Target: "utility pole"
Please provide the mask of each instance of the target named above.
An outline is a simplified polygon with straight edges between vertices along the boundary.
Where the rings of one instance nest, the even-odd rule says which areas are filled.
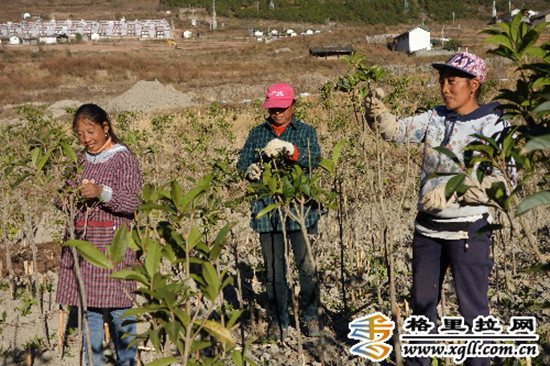
[[[212,30],[216,30],[217,28],[216,12],[215,7],[215,0],[212,0]]]
[[[269,0],[269,7],[272,11],[275,7],[274,2],[274,0]]]
[[[404,12],[406,15],[409,11],[409,5],[408,0],[405,0],[404,3]]]

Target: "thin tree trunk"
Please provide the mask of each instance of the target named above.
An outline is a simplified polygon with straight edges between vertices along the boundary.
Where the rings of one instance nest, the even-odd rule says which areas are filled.
[[[301,364],[305,364],[305,358],[303,350],[301,334],[300,329],[300,324],[298,312],[299,302],[298,295],[300,295],[296,293],[296,286],[293,279],[291,275],[290,265],[288,255],[289,251],[288,238],[286,230],[286,220],[287,218],[286,211],[283,211],[279,206],[278,211],[279,217],[281,221],[282,233],[283,233],[284,253],[284,258],[286,270],[286,279],[289,286],[291,290],[291,295],[293,311],[297,332],[298,354],[301,360]]]
[[[233,253],[235,262],[235,271],[237,278],[237,292],[238,310],[243,311],[243,292],[240,273],[239,266],[239,254],[237,244],[235,238],[235,234],[233,230],[231,230],[232,244]],[[242,359],[245,360],[245,349],[246,351],[245,342],[246,337],[245,334],[245,324],[241,320],[240,325],[240,330],[242,355]],[[246,366],[246,361],[244,361],[244,365]]]
[[[345,256],[344,233],[344,209],[342,180],[338,179],[335,183],[337,187],[339,200],[338,201],[338,210],[337,215],[338,215],[340,250],[340,272],[342,292],[342,296],[344,308],[344,314],[347,314],[348,310],[347,300],[346,296],[345,277],[345,261],[344,256]]]
[[[7,237],[6,232],[6,228],[5,221],[8,216],[7,208],[8,210],[8,205],[4,204],[2,211],[2,236],[4,240],[6,257],[6,267],[8,274],[9,293],[10,293],[9,300],[10,298],[10,304],[12,304],[14,297],[13,270],[12,265],[10,247],[10,242]]]
[[[32,285],[35,289],[35,293],[38,297],[39,291],[39,286],[37,278],[38,274],[37,256],[37,252],[36,243],[34,232],[34,226],[32,222],[32,217],[29,212],[25,211],[24,215],[27,228],[27,237],[31,244],[32,256],[34,270],[32,274]],[[44,314],[42,300],[38,301],[39,313],[40,321],[44,337],[49,347],[50,341],[48,333],[46,320]]]
[[[397,366],[403,366],[403,360],[401,354],[401,342],[399,338],[400,320],[398,306],[396,298],[395,269],[393,248],[391,230],[387,226],[383,233],[384,242],[386,247],[388,269],[389,277],[391,310],[393,319],[394,319],[397,331],[394,332],[393,336],[395,357]],[[387,234],[389,230],[390,234]]]
[[[85,288],[80,269],[78,254],[75,247],[70,248],[74,263],[75,273],[77,280],[80,304],[79,311],[79,320],[83,322],[85,330],[83,337],[85,336],[87,341],[87,350],[89,365],[93,365],[92,351],[90,331],[87,310],[87,297]],[[75,231],[75,226],[74,222],[76,205],[74,201],[74,197],[70,194],[68,203],[65,209],[66,215],[68,218],[68,232],[69,240],[73,240],[76,238]],[[87,214],[86,218],[85,222],[87,222]]]

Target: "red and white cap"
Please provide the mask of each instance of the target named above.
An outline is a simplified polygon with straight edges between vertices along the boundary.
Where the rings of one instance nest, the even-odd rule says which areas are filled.
[[[273,108],[286,108],[290,106],[295,99],[295,95],[292,87],[285,83],[276,83],[269,86],[266,91],[266,96],[262,108],[266,109]]]
[[[487,74],[486,65],[483,59],[476,55],[466,52],[459,52],[454,55],[448,60],[444,63],[437,63],[431,64],[434,68],[441,71],[442,69],[449,68],[459,70],[472,76],[478,79],[481,84],[485,82]]]

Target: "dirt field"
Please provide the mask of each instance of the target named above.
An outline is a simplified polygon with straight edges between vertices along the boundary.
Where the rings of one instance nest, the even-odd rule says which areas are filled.
[[[133,2],[120,0],[112,2],[75,1],[56,5],[55,1],[39,1],[37,5],[5,3],[0,21],[19,19],[23,10],[49,18],[53,15],[58,19],[113,19],[124,15],[127,19],[150,18],[167,18],[174,26],[175,39],[180,50],[162,40],[111,39],[94,42],[88,41],[59,45],[29,46],[13,46],[4,44],[0,45],[0,83],[4,86],[0,92],[0,119],[15,118],[13,107],[24,103],[51,104],[61,100],[72,100],[78,102],[94,101],[100,104],[128,90],[138,81],[158,81],[164,85],[170,85],[184,93],[193,93],[198,101],[204,103],[226,101],[237,102],[262,98],[264,88],[271,83],[282,80],[293,84],[298,92],[315,93],[323,83],[349,70],[343,61],[319,59],[309,55],[309,47],[335,45],[350,45],[366,57],[367,65],[382,64],[398,73],[410,74],[411,70],[404,71],[407,66],[420,65],[416,72],[423,77],[433,74],[425,67],[432,61],[441,61],[442,57],[411,58],[404,54],[389,51],[384,44],[366,43],[366,36],[378,34],[400,34],[412,25],[390,27],[296,24],[252,20],[218,19],[218,30],[214,31],[209,28],[208,15],[197,11],[193,16],[198,19],[198,26],[190,27],[191,15],[188,8],[169,15],[154,2]],[[482,53],[489,47],[481,44],[477,31],[485,25],[479,21],[471,21],[445,31],[447,37],[460,36],[474,51]],[[307,29],[318,30],[319,34],[287,38],[270,42],[259,42],[249,34],[251,29],[259,29],[266,32],[270,29],[286,30],[291,28],[299,33]],[[441,34],[442,24],[431,24],[434,38]],[[191,30],[196,37],[189,39],[182,39],[183,30]]]

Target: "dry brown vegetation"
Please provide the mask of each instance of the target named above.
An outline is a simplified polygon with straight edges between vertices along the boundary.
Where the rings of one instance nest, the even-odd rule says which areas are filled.
[[[369,44],[365,42],[365,35],[389,33],[396,34],[409,29],[409,24],[394,27],[376,26],[350,27],[331,23],[330,29],[323,25],[287,24],[275,21],[220,19],[218,31],[209,30],[207,25],[201,23],[194,31],[200,33],[200,38],[182,39],[181,32],[189,28],[189,14],[168,14],[158,9],[156,2],[133,2],[120,0],[112,2],[92,1],[52,2],[46,1],[30,4],[5,4],[0,21],[18,20],[23,10],[49,17],[54,14],[58,19],[112,19],[116,16],[126,15],[127,19],[140,18],[169,18],[175,23],[175,39],[184,48],[178,51],[164,41],[110,40],[51,46],[0,46],[0,81],[3,86],[0,92],[4,114],[10,110],[8,106],[26,103],[51,103],[61,99],[86,100],[111,97],[119,94],[139,80],[158,80],[164,84],[171,84],[181,91],[197,91],[214,99],[216,87],[231,86],[236,96],[221,95],[219,99],[235,100],[260,98],[262,94],[248,95],[238,89],[248,86],[258,86],[262,89],[271,82],[282,80],[294,84],[298,92],[313,92],[326,81],[347,72],[342,61],[317,59],[309,55],[309,47],[328,45],[352,45],[360,53],[367,55],[367,65],[377,64],[392,67],[396,73],[411,76],[419,72],[422,77],[430,76],[430,70],[424,66],[442,57],[415,58],[389,51],[383,44]],[[262,44],[247,35],[251,28],[264,30],[293,28],[299,32],[306,29],[320,29],[323,33],[310,36],[302,36]],[[488,48],[481,45],[477,33],[484,25],[479,20],[462,24],[462,29],[448,30],[446,36],[457,36],[480,53]],[[431,24],[435,37],[441,28],[441,24]],[[408,66],[419,65],[415,71]],[[208,16],[198,12],[199,18]]]

